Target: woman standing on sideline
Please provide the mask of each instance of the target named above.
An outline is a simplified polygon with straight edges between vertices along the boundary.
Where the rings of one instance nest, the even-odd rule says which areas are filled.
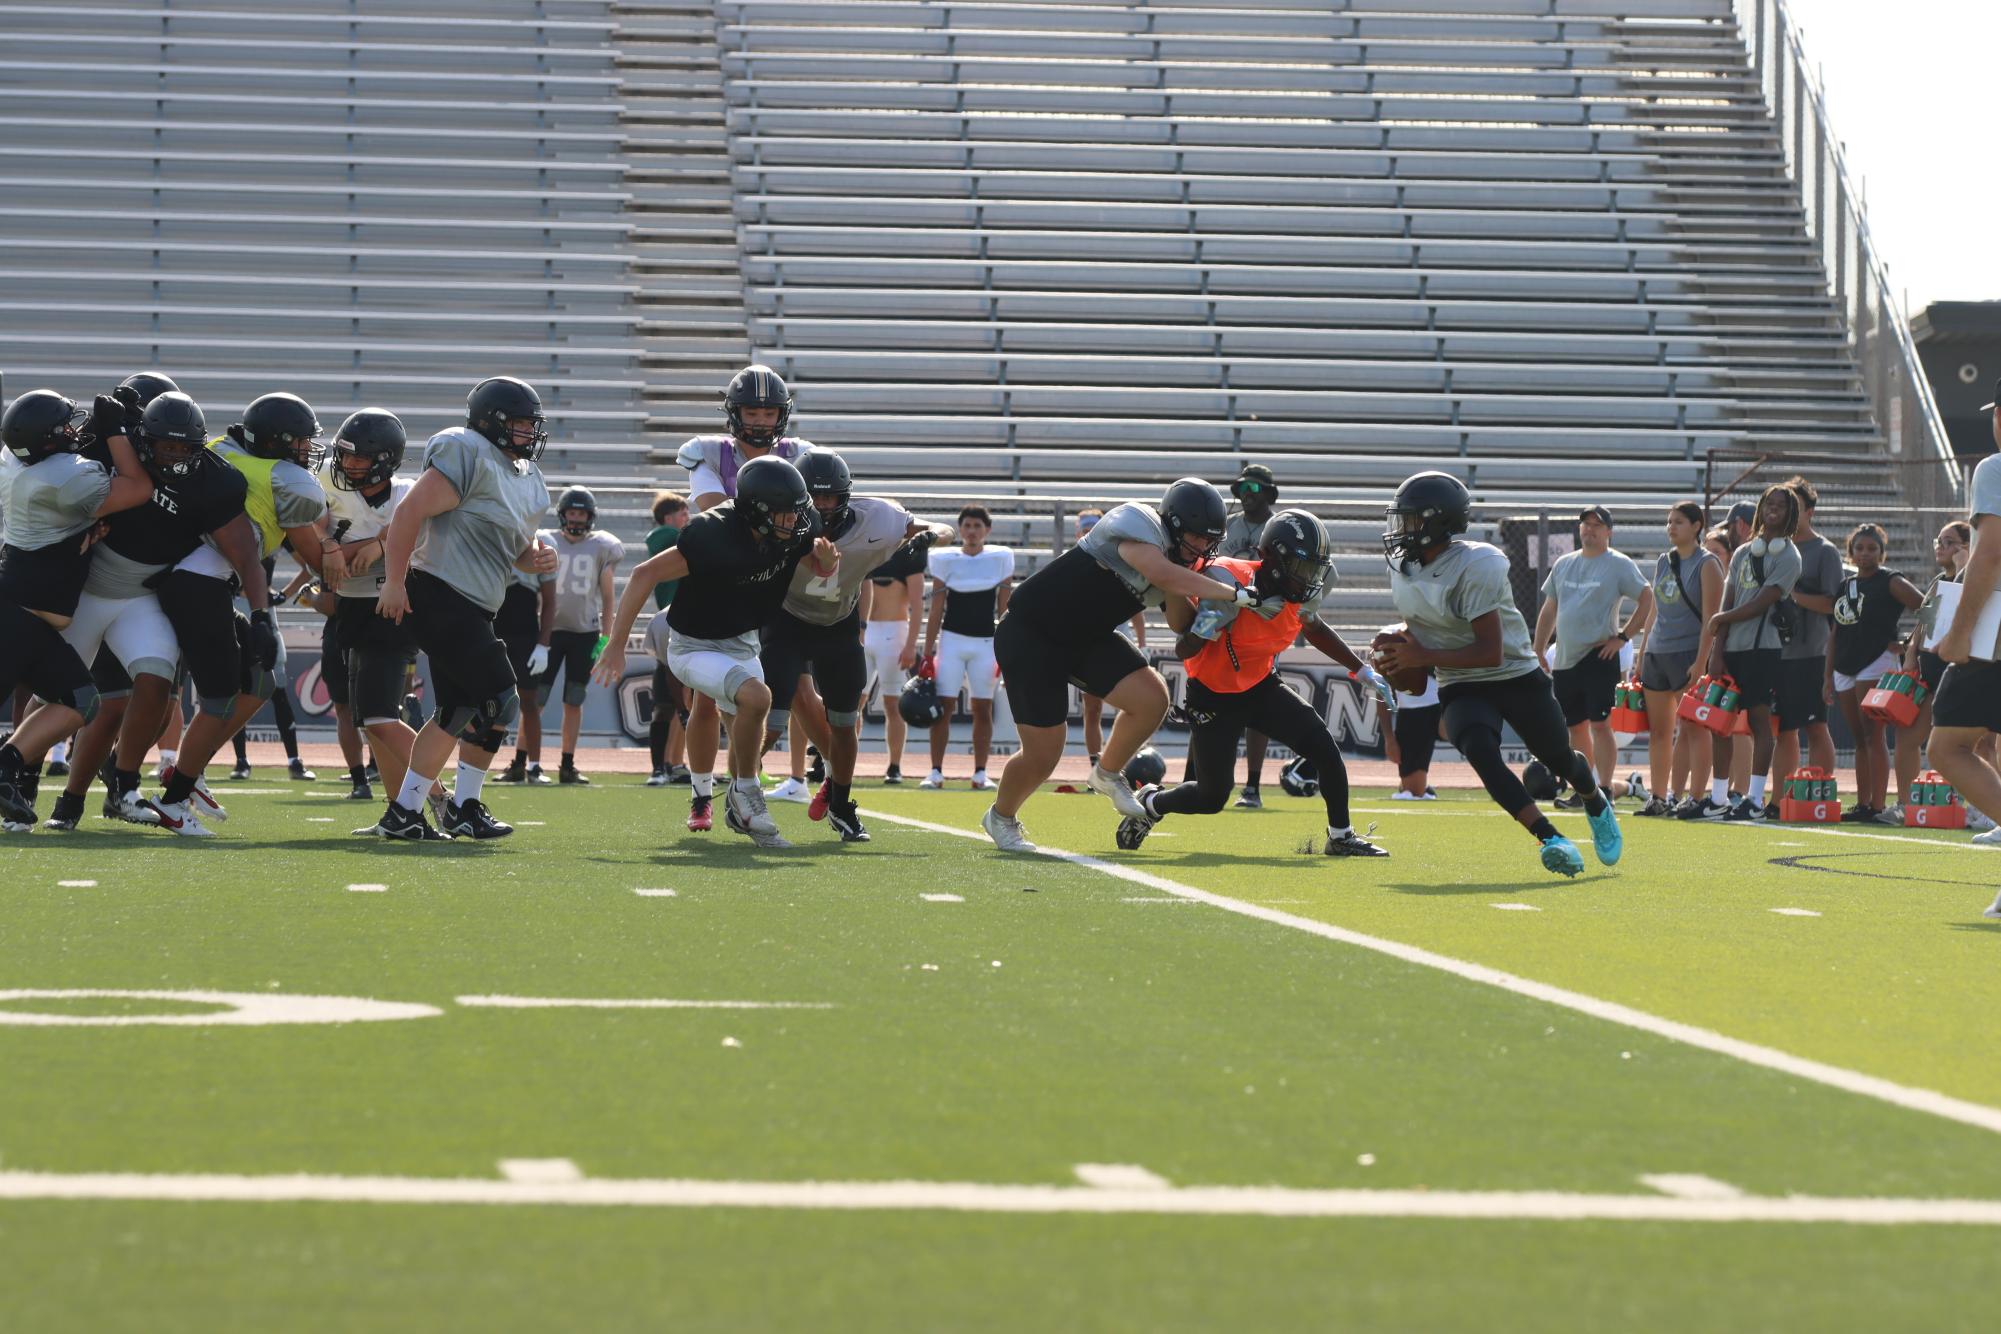
[[[1647,635],[1641,675],[1646,704],[1653,797],[1638,814],[1655,818],[1669,813],[1676,795],[1690,793],[1688,775],[1697,767],[1698,728],[1677,726],[1678,701],[1699,676],[1713,646],[1709,622],[1721,605],[1724,577],[1722,563],[1701,545],[1703,513],[1699,504],[1686,500],[1669,509],[1666,526],[1671,548],[1657,558],[1653,575],[1654,609]]]
[[[1896,669],[1896,628],[1904,611],[1919,606],[1923,595],[1901,574],[1882,565],[1888,538],[1881,526],[1865,522],[1853,530],[1846,541],[1846,557],[1854,571],[1846,574],[1835,594],[1828,673],[1840,709],[1855,742],[1856,803],[1840,817],[1845,822],[1902,823],[1901,809],[1888,810],[1889,756],[1882,722],[1862,714],[1861,699],[1881,676]]]
[[[1917,717],[1909,729],[1899,729],[1894,763],[1899,794],[1907,794],[1920,772],[1932,728],[1932,700],[1946,665],[1938,655],[1923,648],[1924,632],[1915,628],[1904,647],[1900,670],[1919,679],[1925,687],[1925,698],[1919,703]],[[1954,520],[1943,525],[1934,540],[1935,574],[1929,589],[1935,590],[1937,583],[1953,581],[1964,565],[1971,539],[1971,526],[1963,520]],[[1969,808],[1970,823],[1977,813]]]

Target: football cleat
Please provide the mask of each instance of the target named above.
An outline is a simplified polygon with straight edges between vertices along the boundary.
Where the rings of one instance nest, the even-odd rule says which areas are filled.
[[[1582,873],[1584,864],[1581,853],[1571,841],[1559,834],[1542,841],[1540,849],[1540,859],[1546,870],[1568,877],[1574,877]]]
[[[365,778],[361,781],[354,783],[346,799],[361,801],[372,801],[374,797],[373,788]]]
[[[810,820],[817,822],[827,818],[831,802],[830,782],[822,781],[818,787],[808,805],[807,813]]]
[[[564,785],[590,785],[590,780],[574,767],[564,766],[559,769],[559,782]]]
[[[44,823],[43,828],[56,831],[71,831],[77,828],[85,809],[85,800],[83,796],[64,793],[57,797],[51,816]]]
[[[778,829],[769,812],[765,793],[754,788],[747,790],[738,786],[733,781],[726,795],[725,812],[729,827],[738,832],[776,836]]]
[[[687,828],[692,832],[708,832],[713,828],[712,797],[698,794],[692,798],[689,814],[687,818]]]
[[[1323,855],[1334,857],[1388,858],[1390,854],[1387,850],[1350,831],[1337,838],[1329,835],[1323,847]]]
[[[24,795],[18,778],[0,778],[0,820],[10,824],[22,824],[31,825],[38,819],[32,804]]]
[[[46,766],[46,774],[52,777],[65,777],[71,772],[70,765],[63,759],[51,759]]]
[[[444,829],[447,822],[448,800],[441,785],[435,783],[426,795],[425,804],[432,824],[440,829]]]
[[[900,766],[892,764],[888,766],[882,780],[885,785],[901,785],[904,781]]]
[[[1234,805],[1238,808],[1252,810],[1262,809],[1262,802],[1259,788],[1254,785],[1246,785],[1242,790]]]
[[[377,836],[396,841],[424,842],[437,841],[452,841],[452,836],[433,828],[421,812],[413,812],[391,800],[376,825],[352,831],[357,836]]]
[[[988,791],[993,789],[997,786],[987,775],[984,771],[978,771],[973,775],[970,784],[973,791]]]
[[[107,792],[103,812],[104,817],[142,825],[156,825],[160,823],[156,808],[135,789],[123,792],[114,797]]]
[[[310,782],[316,780],[316,773],[306,768],[301,760],[293,757],[288,764],[288,773],[291,780],[296,781]]]
[[[1711,821],[1723,819],[1733,809],[1730,805],[1717,802],[1706,796],[1697,801],[1686,802],[1675,811],[1676,818],[1687,820],[1698,820]]]
[[[826,813],[828,823],[840,836],[842,841],[849,843],[870,842],[870,836],[862,824],[856,804],[850,801],[839,805],[830,804]]]
[[[239,762],[232,769],[229,775],[230,779],[238,781],[247,780],[252,777],[252,767],[246,762]]]
[[[669,765],[667,772],[667,781],[669,785],[692,786],[692,771],[685,765]]]
[[[526,782],[526,764],[524,759],[518,756],[490,781],[502,784],[520,784]]]
[[[747,819],[740,818],[734,806],[726,800],[725,805],[725,825],[734,832],[747,835],[757,847],[772,848],[791,848],[792,844],[773,828],[770,832],[761,832],[755,829]]]
[[[669,771],[664,768],[655,768],[651,773],[644,785],[648,787],[658,787],[667,785],[669,781]]]
[[[1092,768],[1088,781],[1089,789],[1109,798],[1120,815],[1129,818],[1145,818],[1146,814],[1128,779],[1121,773],[1114,773],[1105,769],[1101,764]]]
[[[1153,828],[1153,822],[1143,818],[1127,817],[1120,822],[1115,832],[1115,843],[1118,848],[1125,851],[1137,851]]]
[[[157,817],[159,827],[179,836],[194,838],[211,838],[217,835],[203,823],[190,801],[171,804],[160,800],[147,802]]]
[[[1024,827],[1018,818],[1002,816],[995,807],[990,807],[982,818],[982,827],[999,850],[1006,852],[1034,853],[1038,849],[1028,838]]]
[[[468,837],[477,840],[489,840],[507,837],[514,832],[514,827],[494,818],[481,801],[475,798],[461,803],[448,800],[444,803],[445,817],[439,828],[456,839]]]
[[[1996,900],[1987,909],[1983,910],[1982,917],[1990,919],[2001,919],[2001,894],[1998,894]]]
[[[1600,792],[1605,808],[1597,815],[1586,814],[1587,823],[1591,831],[1594,854],[1602,866],[1615,866],[1622,856],[1623,838],[1609,792]]]
[[[523,781],[529,785],[551,785],[553,781],[549,777],[538,762],[529,766]]]
[[[225,822],[230,818],[228,813],[214,797],[203,780],[197,779],[193,793],[185,804],[204,821]]]
[[[1726,822],[1737,823],[1764,823],[1768,817],[1765,807],[1753,802],[1749,797],[1744,797],[1732,806],[1721,818]]]
[[[933,770],[918,784],[921,790],[940,790],[945,786],[945,779],[940,770]]]

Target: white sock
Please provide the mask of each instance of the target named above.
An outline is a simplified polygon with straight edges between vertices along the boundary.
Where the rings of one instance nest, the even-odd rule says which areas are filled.
[[[68,747],[66,741],[59,741],[52,748],[48,754],[47,759],[52,762],[63,762],[67,759]]]
[[[435,778],[423,776],[412,769],[407,772],[402,785],[395,799],[396,804],[414,813],[421,811]]]
[[[1727,778],[1714,778],[1712,782],[1710,800],[1714,803],[1719,805],[1727,803],[1729,791]]]
[[[486,769],[476,768],[462,761],[457,766],[454,795],[454,801],[459,804],[480,798],[486,776]]]
[[[542,766],[539,760],[532,760],[528,762],[527,769],[533,772],[541,772]]]
[[[1352,826],[1345,826],[1338,829],[1330,825],[1327,828],[1327,835],[1330,840],[1339,840],[1349,836],[1353,833]]]
[[[172,766],[177,756],[177,752],[173,750],[162,749],[159,753],[161,764],[165,766]]]
[[[762,790],[758,779],[754,776],[746,778],[734,778],[732,784],[734,790],[746,793],[756,793]]]
[[[1764,802],[1766,783],[1766,775],[1755,775],[1750,778],[1749,798],[1754,806],[1762,806]]]
[[[714,780],[713,775],[709,773],[692,773],[691,780],[693,795],[701,797],[712,797]]]

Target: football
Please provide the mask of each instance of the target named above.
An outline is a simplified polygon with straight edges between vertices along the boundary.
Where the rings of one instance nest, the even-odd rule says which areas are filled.
[[[1383,671],[1384,675],[1394,689],[1406,694],[1420,694],[1425,691],[1431,673],[1428,667],[1404,669],[1394,673]],[[1405,629],[1401,625],[1387,628],[1376,635],[1371,643],[1371,661],[1380,667],[1378,659],[1382,650],[1392,644],[1414,642]]]

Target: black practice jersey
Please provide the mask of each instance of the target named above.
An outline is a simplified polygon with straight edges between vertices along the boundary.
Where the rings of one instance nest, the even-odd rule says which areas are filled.
[[[194,467],[184,474],[155,478],[155,494],[149,503],[108,517],[108,534],[97,550],[97,564],[105,566],[98,579],[147,572],[174,565],[195,550],[203,538],[246,511],[247,479],[212,450],[202,450]],[[108,596],[130,595],[130,589],[91,588]],[[123,560],[105,561],[107,553]]]
[[[870,574],[871,582],[879,586],[886,586],[903,581],[913,574],[922,576],[927,570],[927,555],[918,550],[910,543],[905,543]]]
[[[734,500],[728,500],[691,519],[674,544],[687,561],[689,574],[681,580],[668,611],[668,624],[679,636],[723,641],[758,630],[772,619],[784,602],[795,567],[810,548],[810,538],[779,547],[759,540],[736,518]]]

